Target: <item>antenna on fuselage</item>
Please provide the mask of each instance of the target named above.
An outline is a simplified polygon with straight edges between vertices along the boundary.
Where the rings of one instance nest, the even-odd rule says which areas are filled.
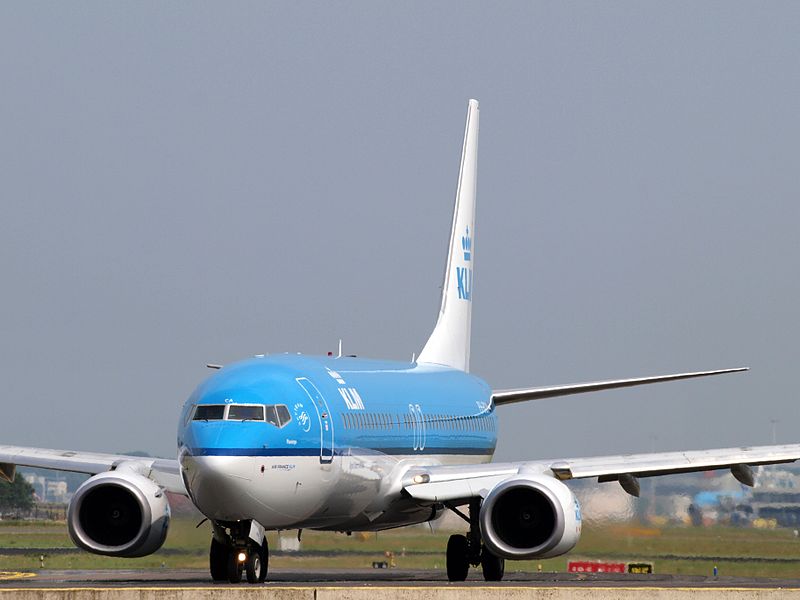
[[[338,342],[338,354],[336,358],[341,358],[342,356],[342,339],[340,338]]]

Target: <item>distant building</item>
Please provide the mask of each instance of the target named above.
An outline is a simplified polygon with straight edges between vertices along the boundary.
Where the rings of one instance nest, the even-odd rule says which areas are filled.
[[[749,504],[754,515],[761,519],[770,520],[774,519],[779,526],[794,527],[800,525],[800,475],[788,470],[764,469],[759,474]]]
[[[38,501],[46,503],[64,504],[69,502],[72,495],[68,490],[68,486],[67,481],[57,478],[51,478],[31,473],[24,473],[22,477],[34,488],[34,492]]]

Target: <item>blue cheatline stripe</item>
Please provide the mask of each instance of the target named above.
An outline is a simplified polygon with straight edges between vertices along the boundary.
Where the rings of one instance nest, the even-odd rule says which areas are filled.
[[[192,456],[276,456],[319,456],[321,452],[320,447],[304,448],[296,447],[294,448],[191,448],[188,453]],[[457,455],[489,455],[493,453],[493,448],[458,448],[454,447],[440,448],[426,448],[420,452],[405,447],[396,448],[354,449],[353,453],[349,448],[343,449],[339,448],[333,453],[338,456],[354,454],[377,453],[389,455],[421,455],[434,454]],[[330,454],[328,449],[325,454]]]

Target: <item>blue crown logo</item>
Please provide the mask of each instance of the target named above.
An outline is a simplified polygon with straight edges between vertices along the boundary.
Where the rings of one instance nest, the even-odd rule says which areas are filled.
[[[469,261],[471,260],[471,256],[472,240],[469,231],[469,226],[466,229],[466,235],[461,237],[461,243],[463,252],[464,260]]]

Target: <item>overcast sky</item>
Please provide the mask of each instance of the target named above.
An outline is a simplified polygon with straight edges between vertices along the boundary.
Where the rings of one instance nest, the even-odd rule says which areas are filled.
[[[774,424],[778,442],[798,442],[797,362],[800,150],[800,4],[794,2],[538,3],[534,2],[317,2],[313,3],[0,2],[0,378],[3,394],[0,443],[115,452],[137,449],[173,456],[179,406],[209,371],[203,366],[270,352],[326,353],[343,337],[345,351],[363,356],[406,359],[421,349],[435,321],[468,97],[482,102],[471,369],[497,389],[748,365],[751,373],[501,407],[498,460],[771,443]]]

